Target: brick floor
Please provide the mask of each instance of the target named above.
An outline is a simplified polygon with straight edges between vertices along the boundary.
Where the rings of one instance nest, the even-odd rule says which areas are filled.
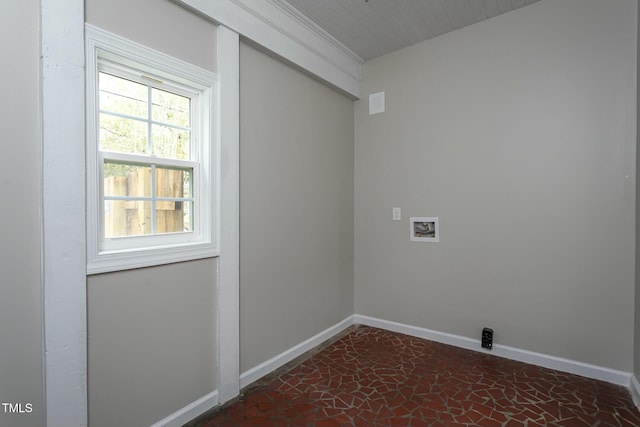
[[[640,414],[626,388],[569,374],[365,326],[356,326],[347,334],[289,370],[243,396],[239,401],[189,424],[193,427],[252,426],[302,426],[306,427],[375,426],[498,426],[503,427],[562,426],[577,427],[640,426]]]

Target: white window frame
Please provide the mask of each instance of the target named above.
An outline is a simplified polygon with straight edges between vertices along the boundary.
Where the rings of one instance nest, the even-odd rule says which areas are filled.
[[[220,150],[218,118],[219,113],[218,78],[216,74],[87,24],[86,29],[86,108],[87,150],[87,275],[170,263],[219,256],[219,196]],[[199,98],[198,107],[194,109],[193,136],[199,140],[198,148],[190,162],[195,161],[198,165],[194,170],[194,228],[193,232],[118,238],[118,245],[109,244],[109,239],[104,239],[102,175],[104,157],[99,150],[99,138],[98,73],[102,62],[108,62],[108,66],[123,67],[157,79],[166,80],[189,88],[197,94],[195,99]],[[181,162],[158,158],[158,165],[177,164]],[[132,156],[109,153],[108,158],[127,158]]]

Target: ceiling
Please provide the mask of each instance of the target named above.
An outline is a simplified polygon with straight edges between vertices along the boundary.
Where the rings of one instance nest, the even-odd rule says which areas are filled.
[[[531,4],[541,0],[285,0],[291,5],[324,30],[350,49],[365,61],[437,36]]]

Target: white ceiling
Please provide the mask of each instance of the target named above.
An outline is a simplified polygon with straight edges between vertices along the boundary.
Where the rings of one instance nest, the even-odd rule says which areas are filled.
[[[285,0],[291,5],[324,30],[363,59],[368,60],[437,36],[528,5],[541,0]]]

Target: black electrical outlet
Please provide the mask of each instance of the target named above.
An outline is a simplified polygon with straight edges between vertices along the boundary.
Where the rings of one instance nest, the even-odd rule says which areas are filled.
[[[493,329],[485,327],[484,329],[483,327],[482,335],[481,344],[483,348],[492,349],[493,343]]]

